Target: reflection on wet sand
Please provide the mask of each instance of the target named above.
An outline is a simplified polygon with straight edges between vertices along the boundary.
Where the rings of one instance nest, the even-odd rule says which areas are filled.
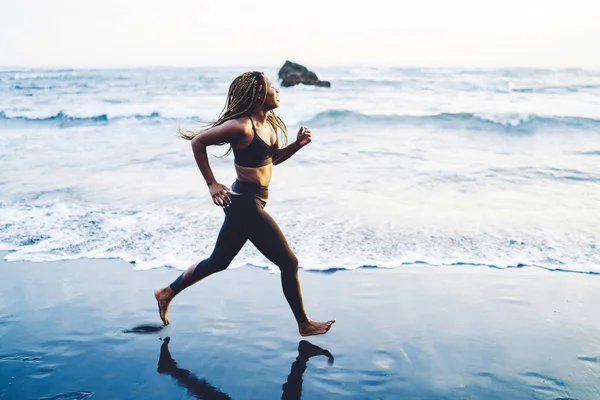
[[[180,368],[172,357],[168,347],[170,340],[169,336],[162,342],[157,371],[162,374],[166,374],[170,375],[189,391],[194,396],[201,399],[210,400],[220,400],[231,399],[231,397],[213,386],[204,379],[199,378],[188,370]],[[283,386],[282,400],[300,399],[302,390],[302,376],[307,367],[307,363],[310,358],[316,356],[323,355],[327,357],[329,364],[333,364],[334,358],[332,354],[327,350],[312,344],[305,340],[301,340],[298,346],[298,355],[296,359],[292,364],[290,373],[286,382]]]

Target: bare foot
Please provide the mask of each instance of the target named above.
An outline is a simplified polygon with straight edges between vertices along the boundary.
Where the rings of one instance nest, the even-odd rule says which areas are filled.
[[[325,322],[318,322],[308,319],[308,321],[299,324],[299,333],[303,336],[308,336],[324,334],[329,331],[332,325],[335,321],[335,319]]]
[[[154,294],[158,304],[160,318],[165,325],[169,325],[169,321],[167,317],[170,303],[174,297],[173,290],[168,286],[161,289],[155,289]]]

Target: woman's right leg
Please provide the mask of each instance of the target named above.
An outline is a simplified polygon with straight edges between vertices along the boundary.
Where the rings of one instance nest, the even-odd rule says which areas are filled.
[[[214,273],[221,271],[227,268],[233,259],[239,252],[247,240],[247,238],[242,228],[240,219],[237,210],[229,209],[226,214],[225,220],[218,236],[214,250],[210,257],[198,263],[192,265],[172,283],[168,286],[164,288],[155,290],[155,296],[158,302],[160,317],[164,324],[168,325],[169,321],[167,316],[170,303],[176,295],[186,288]]]

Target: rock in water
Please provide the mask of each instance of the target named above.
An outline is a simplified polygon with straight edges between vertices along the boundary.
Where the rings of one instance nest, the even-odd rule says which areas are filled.
[[[330,87],[331,85],[329,81],[323,81],[319,80],[316,74],[305,67],[299,64],[288,61],[286,61],[279,71],[278,76],[281,81],[281,86],[286,87],[290,87],[301,83],[305,85],[312,85],[322,87]]]

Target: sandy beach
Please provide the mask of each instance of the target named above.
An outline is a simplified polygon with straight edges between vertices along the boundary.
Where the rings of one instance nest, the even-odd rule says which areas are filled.
[[[483,267],[445,267],[413,266],[395,269],[364,269],[331,273],[300,272],[307,309],[312,319],[338,318],[330,334],[301,339],[282,293],[278,275],[251,266],[229,270],[211,277],[180,294],[171,307],[169,327],[161,330],[152,290],[180,274],[171,268],[134,273],[132,265],[119,260],[81,260],[48,263],[0,262],[0,399],[173,399],[190,398],[221,399],[502,399],[599,399],[600,323],[597,314],[599,276],[549,271],[533,268],[501,270]]]

